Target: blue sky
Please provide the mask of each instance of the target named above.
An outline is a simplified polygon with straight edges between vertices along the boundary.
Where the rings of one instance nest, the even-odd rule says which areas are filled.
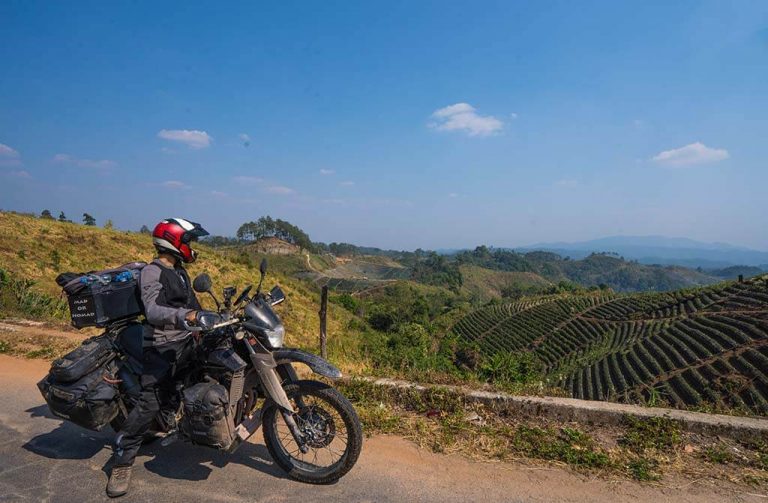
[[[232,235],[240,223],[268,214],[295,222],[318,241],[343,241],[397,249],[465,247],[480,244],[516,246],[545,241],[576,241],[617,234],[678,236],[768,249],[768,168],[768,5],[764,2],[285,2],[214,5],[143,2],[45,3],[5,1],[0,6],[0,208],[38,212],[45,208],[77,218],[85,211],[127,230],[174,215],[200,222],[213,233]]]

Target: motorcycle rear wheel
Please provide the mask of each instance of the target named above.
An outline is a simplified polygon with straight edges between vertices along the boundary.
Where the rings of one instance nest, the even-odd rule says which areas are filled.
[[[311,484],[327,484],[335,482],[347,473],[356,463],[362,447],[362,428],[358,417],[351,403],[339,392],[327,384],[316,381],[298,381],[284,386],[288,398],[298,411],[294,416],[296,423],[308,438],[309,453],[302,454],[289,430],[277,405],[269,406],[263,413],[263,431],[265,443],[273,459],[292,479]],[[302,409],[297,404],[297,398],[301,398]]]

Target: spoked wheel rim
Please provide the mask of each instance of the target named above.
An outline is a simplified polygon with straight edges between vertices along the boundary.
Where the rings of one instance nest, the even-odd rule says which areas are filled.
[[[349,450],[349,428],[339,410],[333,404],[321,397],[309,394],[288,397],[297,412],[292,415],[306,442],[307,452],[303,453],[300,448],[280,413],[274,415],[276,437],[279,441],[276,447],[299,468],[310,471],[320,471],[333,470],[344,462]]]

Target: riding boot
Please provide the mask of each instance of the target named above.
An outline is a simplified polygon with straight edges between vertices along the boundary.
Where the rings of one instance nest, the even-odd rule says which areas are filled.
[[[128,491],[131,479],[132,469],[132,465],[115,465],[112,469],[106,489],[106,493],[109,497],[113,498],[125,495]]]

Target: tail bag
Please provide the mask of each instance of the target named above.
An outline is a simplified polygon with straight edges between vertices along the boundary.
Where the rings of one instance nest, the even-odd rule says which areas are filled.
[[[55,279],[67,296],[70,310],[71,324],[77,328],[81,328],[93,326],[104,327],[114,322],[136,318],[144,311],[140,299],[139,282],[140,271],[147,264],[143,262],[133,262],[114,269],[84,273],[62,273]]]

